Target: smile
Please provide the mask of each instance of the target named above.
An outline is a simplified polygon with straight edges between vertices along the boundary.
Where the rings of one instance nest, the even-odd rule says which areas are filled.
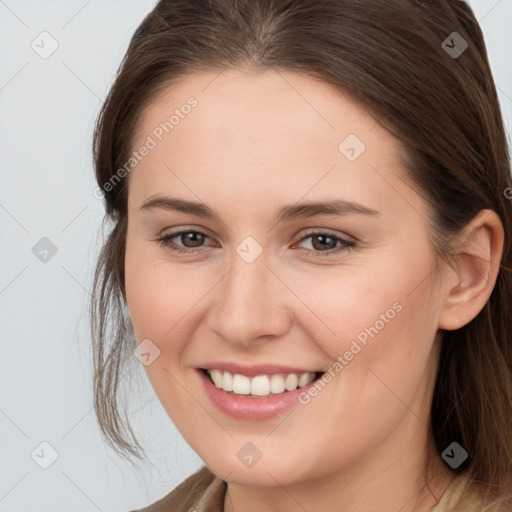
[[[245,375],[239,374],[235,374],[217,369],[206,370],[206,371],[214,385],[218,388],[231,393],[239,395],[247,395],[255,397],[262,397],[290,392],[302,387],[306,386],[321,375],[321,372],[290,373],[286,374],[258,375],[251,378]]]

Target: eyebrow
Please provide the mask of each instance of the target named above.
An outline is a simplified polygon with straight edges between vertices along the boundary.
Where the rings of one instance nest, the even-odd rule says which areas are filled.
[[[329,201],[313,202],[312,201],[291,205],[285,206],[278,211],[276,215],[276,221],[281,222],[296,219],[302,219],[324,214],[333,215],[342,215],[352,213],[367,215],[381,215],[378,211],[355,202],[340,200],[333,200]],[[177,211],[209,219],[221,220],[219,216],[210,208],[206,204],[169,197],[163,196],[152,196],[145,201],[139,209],[143,211],[158,209],[173,211]]]

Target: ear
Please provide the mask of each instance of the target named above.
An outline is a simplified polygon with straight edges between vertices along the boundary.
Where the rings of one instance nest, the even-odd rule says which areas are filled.
[[[458,236],[457,253],[453,267],[447,276],[447,289],[439,319],[439,328],[446,330],[454,330],[462,327],[475,318],[485,305],[489,298],[496,282],[502,254],[504,241],[504,230],[500,218],[493,210],[486,209],[480,211],[465,227]]]

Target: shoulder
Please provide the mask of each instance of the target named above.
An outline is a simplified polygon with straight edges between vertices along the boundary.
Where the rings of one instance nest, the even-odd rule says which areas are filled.
[[[133,512],[221,512],[223,509],[226,484],[224,481],[217,477],[205,466],[189,477],[167,495],[161,499],[145,508]]]
[[[434,506],[429,512],[484,512],[490,510],[487,503],[479,492],[472,486],[470,481],[467,477],[460,475],[454,479],[445,491],[436,506]]]

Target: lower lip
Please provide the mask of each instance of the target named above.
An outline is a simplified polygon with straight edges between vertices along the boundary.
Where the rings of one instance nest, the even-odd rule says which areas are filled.
[[[247,396],[230,393],[216,387],[210,379],[208,375],[202,370],[197,370],[202,380],[205,390],[211,401],[224,413],[234,418],[251,421],[258,421],[270,419],[286,412],[298,404],[300,404],[298,398],[301,393],[305,392],[316,383],[316,380],[301,388],[279,394],[263,397],[251,398]]]

